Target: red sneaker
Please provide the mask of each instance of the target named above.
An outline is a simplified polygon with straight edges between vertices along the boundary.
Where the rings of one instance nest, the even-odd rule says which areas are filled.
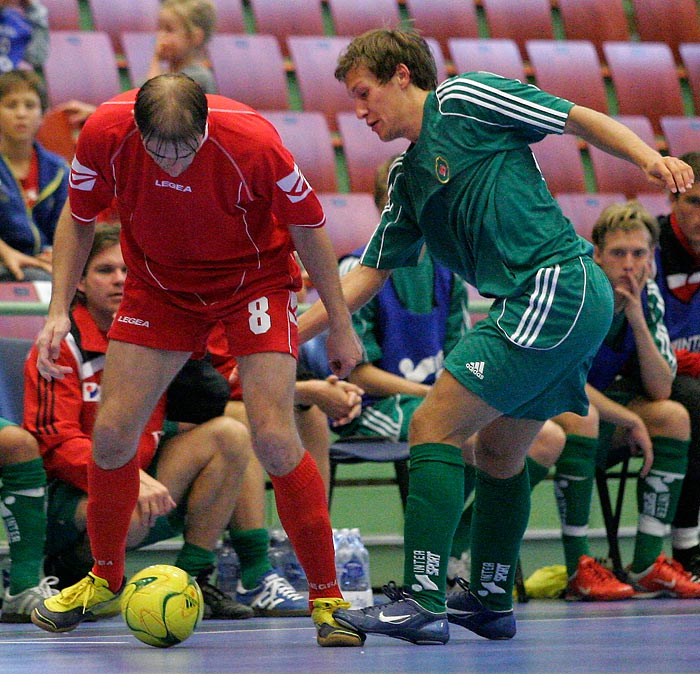
[[[630,572],[628,574],[631,581],[644,592],[650,592],[656,595],[677,598],[700,598],[700,579],[684,569],[680,563],[672,559],[667,558],[665,554],[661,553],[654,563],[647,571],[637,574]]]
[[[570,578],[563,598],[568,601],[613,601],[631,598],[635,592],[632,586],[622,582],[610,571],[597,562],[590,556],[582,555],[579,560],[578,566],[574,575]]]

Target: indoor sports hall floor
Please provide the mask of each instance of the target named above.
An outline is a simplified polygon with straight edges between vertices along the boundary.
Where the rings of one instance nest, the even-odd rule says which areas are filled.
[[[460,628],[451,627],[451,641],[445,646],[417,646],[393,639],[369,636],[363,648],[325,649],[316,646],[311,618],[256,618],[243,621],[205,621],[189,640],[171,649],[157,649],[144,645],[129,634],[120,617],[85,625],[72,632],[53,636],[30,625],[0,625],[0,671],[4,674],[164,674],[235,673],[286,674],[421,673],[520,673],[535,674],[613,673],[659,674],[700,672],[700,604],[696,600],[656,600],[571,604],[556,600],[536,600],[516,606],[519,632],[512,641],[488,642]]]

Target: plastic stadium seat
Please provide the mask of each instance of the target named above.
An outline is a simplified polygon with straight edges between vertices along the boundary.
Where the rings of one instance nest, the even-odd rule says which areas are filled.
[[[48,57],[43,68],[46,81],[50,105],[53,106],[73,98],[97,105],[121,92],[117,63],[110,38],[105,32],[95,31],[49,31],[50,48]]]
[[[549,188],[552,193],[565,192],[586,192],[585,174],[579,148],[579,141],[575,136],[568,134],[549,134],[542,141],[533,144],[531,148]]]
[[[566,38],[570,40],[588,40],[595,44],[599,57],[603,57],[602,44],[606,41],[625,41],[630,39],[628,23],[623,0],[558,0],[558,7]]]
[[[589,145],[588,149],[595,177],[598,192],[622,192],[630,198],[639,193],[655,191],[654,186],[648,182],[643,172],[635,165],[623,159],[613,156],[594,146]],[[615,118],[630,128],[648,144],[655,148],[655,137],[650,121],[642,116],[620,116]]]
[[[47,8],[49,25],[49,30],[76,30],[80,29],[80,21],[79,4],[78,0],[42,0],[42,4]]]
[[[686,72],[689,83],[693,93],[696,114],[700,114],[700,43],[682,43],[679,47],[682,62]]]
[[[158,0],[89,0],[94,25],[96,30],[106,32],[111,38],[116,53],[122,53],[121,33],[125,31],[153,31],[157,30],[157,24],[160,4]]]
[[[318,196],[325,211],[327,220],[326,227],[337,257],[339,258],[366,244],[369,240],[380,220],[380,214],[375,204],[371,194],[355,192],[346,194],[318,192]]]
[[[481,0],[486,17],[491,37],[512,39],[517,43],[523,57],[526,58],[525,43],[528,39],[554,39],[550,0]]]
[[[388,159],[403,152],[408,146],[408,141],[404,139],[399,139],[388,142],[383,142],[369,129],[364,121],[358,119],[353,112],[340,112],[337,116],[338,127],[343,147],[352,192],[372,192],[374,188],[374,182],[376,170],[379,165]]]
[[[436,39],[440,44],[445,55],[449,54],[448,41],[450,37],[476,38],[480,35],[475,4],[470,0],[405,0],[406,7],[415,27],[421,31],[423,35],[428,35]]]
[[[610,205],[625,202],[627,197],[621,193],[562,193],[556,195],[556,199],[560,206],[563,213],[572,223],[578,234],[590,241],[593,227],[603,209]]]
[[[679,44],[686,42],[700,42],[700,14],[695,0],[640,0],[631,0],[639,36],[642,41],[663,42],[670,46],[676,59],[679,59]]]
[[[639,193],[636,198],[646,209],[652,215],[656,217],[670,213],[671,208],[668,193],[661,190],[657,190],[654,192]]]
[[[155,32],[135,31],[126,31],[121,34],[121,42],[131,83],[134,87],[139,86],[146,79],[155,47],[156,36]]]
[[[246,27],[243,8],[241,0],[213,0],[217,16],[216,33],[241,33],[246,32]]]
[[[448,74],[446,64],[442,49],[439,42],[435,38],[427,37],[425,39],[432,52],[436,65],[438,83],[439,83],[448,78]]]
[[[395,28],[401,21],[397,0],[327,0],[334,26],[336,35],[349,36],[354,36],[375,28]]]
[[[285,146],[289,149],[311,186],[317,191],[334,191],[338,190],[335,162],[335,154],[331,135],[323,113],[317,112],[264,111],[262,113],[276,128]]]
[[[283,50],[286,51],[287,45],[286,40],[289,35],[307,35],[320,36],[325,34],[321,2],[317,0],[286,0],[282,3],[278,0],[250,0],[250,6],[255,20],[256,32],[274,35],[278,40]]]
[[[537,86],[544,90],[577,103],[604,112],[608,112],[607,98],[601,66],[593,43],[589,41],[568,40],[564,41],[530,40],[525,43]]]
[[[37,134],[37,139],[46,149],[63,157],[70,163],[74,156],[76,144],[76,138],[74,130],[69,121],[65,113],[56,109],[50,109],[44,114],[41,126]]]
[[[335,79],[334,73],[340,53],[347,47],[351,38],[338,36],[317,37],[301,35],[288,37],[287,42],[294,67],[302,104],[304,110],[324,112],[331,130],[336,130],[336,113],[343,110],[354,110],[354,105],[344,85]]]
[[[605,42],[603,48],[617,98],[620,115],[643,115],[649,118],[652,123],[655,133],[661,133],[660,120],[661,116],[684,115],[684,109],[680,83],[670,46],[662,43],[614,42]]]
[[[450,38],[448,42],[450,56],[458,74],[471,71],[488,71],[508,78],[526,81],[526,75],[523,61],[519,50],[515,42],[510,39],[490,39]]]
[[[21,425],[23,419],[24,397],[24,363],[33,343],[33,339],[23,338],[15,338],[3,336],[0,339],[0,416]]]
[[[220,94],[233,98],[258,109],[289,109],[289,97],[284,59],[278,41],[274,36],[258,34],[234,35],[219,34],[213,36],[209,44],[209,55]]]
[[[661,118],[661,125],[663,133],[668,145],[669,154],[677,156],[693,151],[700,152],[700,117],[690,117],[669,116]]]

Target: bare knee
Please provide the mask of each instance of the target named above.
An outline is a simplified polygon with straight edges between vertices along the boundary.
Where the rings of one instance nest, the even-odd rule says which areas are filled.
[[[535,439],[528,453],[529,456],[538,463],[548,468],[555,464],[563,450],[566,440],[566,435],[562,427],[550,420],[548,420],[544,425]]]
[[[254,452],[267,472],[276,476],[285,475],[293,470],[299,463],[303,454],[303,449],[292,417],[291,424],[286,424],[274,419],[270,419],[261,424],[254,430],[253,441]]]
[[[209,422],[217,453],[237,472],[244,472],[253,455],[250,434],[245,425],[229,417],[222,416],[214,419]]]
[[[6,466],[18,463],[23,463],[40,457],[38,444],[35,438],[26,430],[18,426],[7,426],[0,431],[0,466]]]
[[[687,409],[680,403],[670,400],[656,401],[652,404],[645,407],[644,420],[651,437],[662,436],[687,441],[690,437],[690,418]]]
[[[588,411],[587,415],[582,416],[569,412],[554,417],[552,421],[561,427],[566,435],[576,435],[593,438],[597,438],[599,433],[599,414],[597,408],[591,404]]]

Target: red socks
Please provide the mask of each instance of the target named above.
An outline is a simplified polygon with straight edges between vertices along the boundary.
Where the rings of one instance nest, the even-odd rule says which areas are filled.
[[[111,470],[106,470],[99,467],[92,461],[88,468],[88,484],[87,529],[95,562],[91,571],[96,575],[108,581],[111,590],[115,592],[120,589],[124,578],[126,541],[132,515],[138,501],[139,487],[139,467],[136,455],[124,466]]]
[[[336,577],[334,547],[324,483],[313,458],[306,451],[300,464],[285,476],[271,476],[280,520],[306,573],[309,586],[309,600],[312,607],[314,598],[342,598]]]

